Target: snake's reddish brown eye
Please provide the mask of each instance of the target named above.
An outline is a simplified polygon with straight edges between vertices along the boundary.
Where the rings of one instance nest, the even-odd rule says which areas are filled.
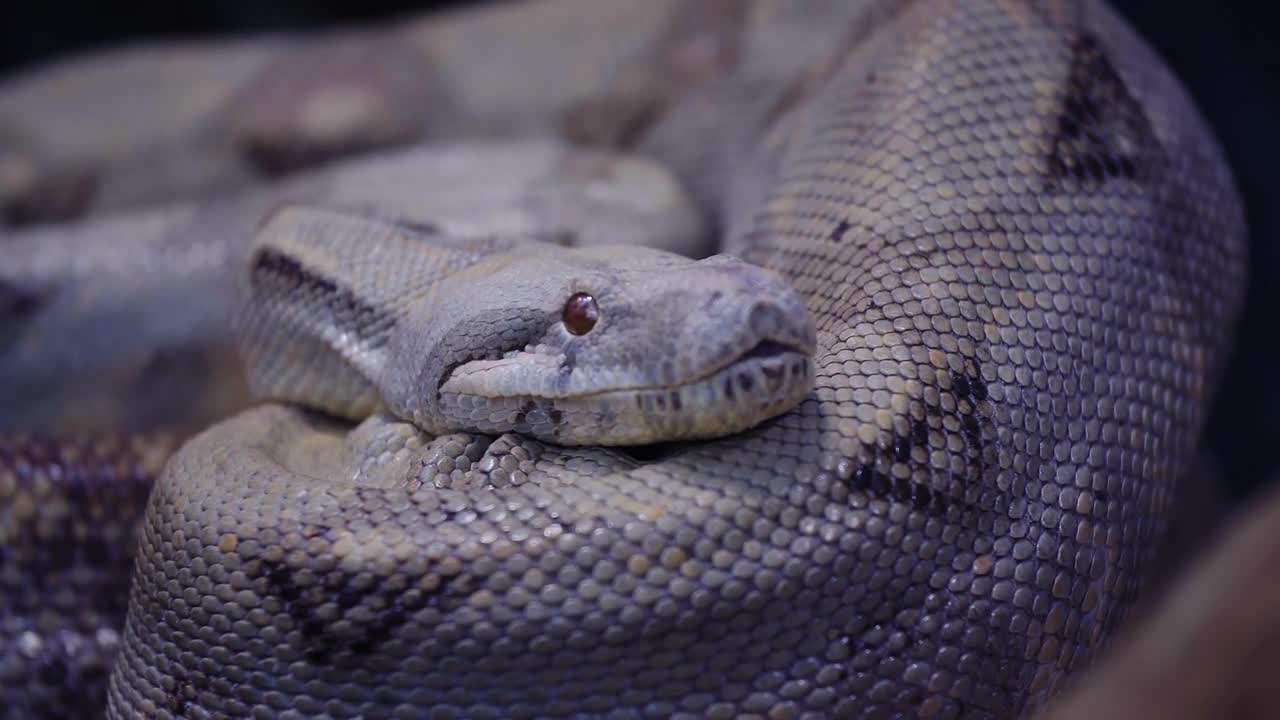
[[[562,319],[566,328],[571,333],[575,335],[583,335],[590,331],[596,324],[599,318],[599,309],[595,300],[590,294],[581,292],[571,296],[565,304],[562,314]]]

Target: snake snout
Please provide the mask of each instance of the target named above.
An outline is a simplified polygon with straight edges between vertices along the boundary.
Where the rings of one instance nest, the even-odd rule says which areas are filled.
[[[788,287],[776,290],[768,296],[753,303],[745,323],[746,329],[760,340],[758,344],[771,347],[770,343],[787,347],[798,352],[813,353],[816,343],[816,330],[811,316],[795,291]]]

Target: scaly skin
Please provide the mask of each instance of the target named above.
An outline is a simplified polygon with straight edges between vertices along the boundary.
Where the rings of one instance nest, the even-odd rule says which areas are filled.
[[[633,445],[719,437],[744,430],[794,407],[812,390],[814,326],[799,295],[775,274],[725,255],[696,260],[652,248],[614,245],[575,248],[515,238],[457,238],[438,231],[305,207],[286,207],[272,214],[260,230],[248,263],[247,296],[240,313],[241,348],[251,385],[257,398],[293,402],[357,421],[381,407],[430,434],[515,432],[562,445]],[[588,303],[593,313],[588,325],[569,318],[576,299]]]
[[[698,242],[702,222],[669,174],[653,163],[604,151],[569,148],[559,142],[536,140],[419,149],[349,162],[282,183],[203,203],[193,202],[0,236],[6,258],[0,269],[0,442],[7,447],[0,459],[0,561],[17,557],[32,524],[61,528],[67,505],[86,505],[78,477],[99,471],[74,462],[84,441],[76,431],[93,435],[163,431],[186,435],[245,406],[248,394],[227,316],[234,314],[234,285],[262,213],[282,202],[306,201],[413,222],[462,238],[541,237],[585,246],[630,241],[671,248]],[[112,525],[89,523],[82,534],[59,534],[60,554],[75,563],[73,575],[100,588],[103,609],[89,613],[51,602],[37,614],[24,595],[4,594],[0,627],[0,717],[28,718],[99,717],[105,712],[107,666],[122,627],[135,541],[115,534]],[[109,491],[118,518],[140,519],[158,462],[147,471]],[[83,643],[64,651],[63,627],[72,627],[77,636],[109,638],[105,644]],[[38,559],[12,581],[15,589],[41,573]],[[65,573],[50,565],[40,587],[55,587]],[[35,517],[18,517],[13,507],[34,504]],[[144,437],[121,448],[151,447]],[[105,544],[111,544],[110,562],[100,562]],[[87,654],[66,670],[68,655]]]
[[[859,716],[1008,717],[1031,714],[1100,649],[1148,571],[1173,503],[1172,478],[1188,465],[1240,300],[1245,231],[1231,181],[1214,140],[1176,82],[1133,33],[1098,2],[838,2],[822,8],[776,3],[697,3],[718,20],[686,36],[637,22],[637,41],[578,76],[536,81],[546,66],[473,62],[442,49],[436,67],[446,78],[478,78],[498,67],[512,80],[502,88],[461,82],[476,99],[552,94],[500,131],[558,127],[570,136],[628,147],[670,165],[722,231],[722,247],[789,278],[817,320],[816,390],[797,409],[754,431],[722,441],[631,457],[598,451],[589,458],[510,435],[491,443],[388,440],[391,455],[433,468],[414,478],[383,470],[382,456],[347,447],[365,436],[288,406],[266,405],[214,426],[176,454],[151,499],[109,712],[114,717],[214,715],[389,717],[433,711],[443,716]],[[498,24],[479,20],[443,43],[508,52]],[[334,475],[344,456],[374,458],[368,475]],[[606,31],[547,54],[577,62]],[[472,451],[475,471],[441,473]],[[537,48],[535,23],[512,43]],[[493,12],[532,13],[572,2]]]

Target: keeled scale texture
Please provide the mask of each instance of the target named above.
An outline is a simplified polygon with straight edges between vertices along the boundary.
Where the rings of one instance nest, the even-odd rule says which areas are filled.
[[[727,224],[745,256],[787,274],[807,297],[820,327],[817,390],[799,409],[758,431],[602,475],[557,468],[551,477],[502,488],[367,487],[290,473],[288,458],[341,432],[281,406],[254,410],[208,431],[181,450],[152,498],[122,656],[111,690],[112,717],[420,717],[509,717],[607,715],[618,717],[1008,717],[1036,708],[1095,650],[1139,583],[1169,506],[1173,475],[1187,463],[1239,293],[1243,253],[1241,217],[1222,161],[1192,107],[1155,59],[1112,15],[1094,3],[938,2],[907,3],[891,22],[855,42],[759,140],[759,156],[729,161],[758,173],[742,179]]]

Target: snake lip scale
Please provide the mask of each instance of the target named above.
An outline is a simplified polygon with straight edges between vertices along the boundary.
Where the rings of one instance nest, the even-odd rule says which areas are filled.
[[[673,383],[655,384],[638,384],[601,390],[549,394],[540,397],[560,399],[584,399],[616,393],[673,390],[706,381],[728,380],[732,376],[749,374],[757,370],[766,377],[780,380],[789,371],[794,375],[811,374],[811,350],[766,338],[724,364],[712,366],[703,371]],[[461,390],[457,385],[449,386],[455,371],[473,361],[458,362],[447,369],[442,376],[439,392],[457,392]],[[487,396],[484,386],[466,389],[477,396]],[[804,364],[810,364],[808,372],[803,369]]]

